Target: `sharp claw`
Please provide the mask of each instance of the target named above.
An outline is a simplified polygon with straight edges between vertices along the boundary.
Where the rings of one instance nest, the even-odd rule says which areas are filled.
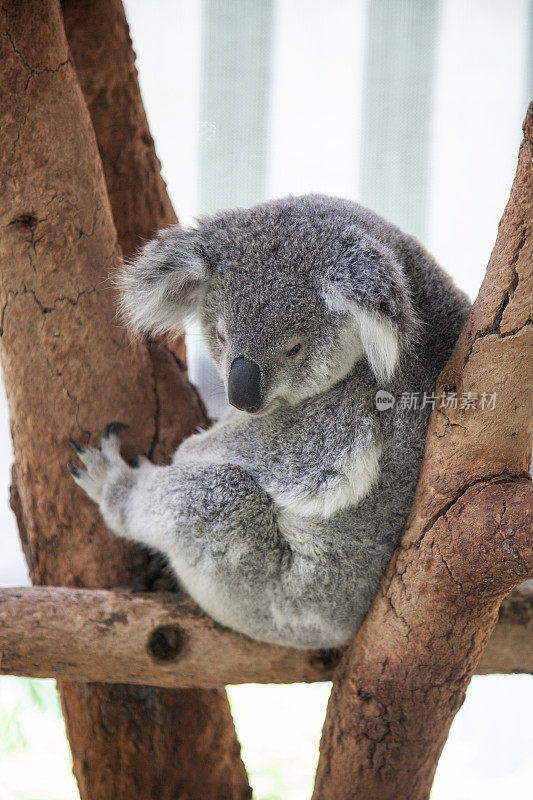
[[[130,428],[127,424],[115,421],[107,425],[104,431],[104,438],[108,438],[112,435],[118,435],[121,430]]]
[[[79,445],[78,443],[71,439],[70,441],[69,439],[69,443],[74,450],[79,454],[85,452],[85,448]]]
[[[72,475],[76,478],[79,478],[81,474],[79,469],[71,462],[70,461],[67,463],[67,467]]]

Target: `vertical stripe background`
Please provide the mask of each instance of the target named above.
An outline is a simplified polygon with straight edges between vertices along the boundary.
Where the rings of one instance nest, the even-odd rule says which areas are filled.
[[[317,191],[353,198],[356,191],[360,134],[366,0],[328,0],[327,4],[313,0],[278,0],[275,4],[275,20],[272,65],[273,69],[267,195],[273,197]]]
[[[437,48],[436,80],[434,85],[428,229],[425,243],[457,281],[473,298],[477,293],[495,240],[498,223],[507,200],[515,170],[522,123],[527,107],[526,92],[528,61],[527,52],[529,1],[525,0],[443,0]]]
[[[199,207],[202,213],[209,213],[222,207],[251,205],[265,197],[265,183],[267,148],[267,136],[270,108],[270,87],[272,36],[272,0],[204,0],[202,18],[201,143],[200,156]]]
[[[142,93],[150,127],[162,165],[162,172],[167,183],[170,196],[181,221],[188,225],[198,212],[199,200],[198,186],[200,151],[200,93],[202,25],[202,0],[123,0],[137,57],[137,66]]]
[[[183,223],[189,225],[197,214],[283,195],[317,191],[345,196],[367,204],[421,238],[465,290],[476,296],[512,179],[521,124],[533,86],[533,0],[227,0],[126,0],[149,119],[172,198]]]
[[[526,106],[533,98],[533,0],[529,0],[528,24],[527,29],[527,37],[526,48],[527,52],[526,61],[526,74],[524,90],[524,105]]]
[[[389,0],[372,0],[369,5],[366,39],[367,54],[365,63],[360,180],[358,199],[413,235],[424,238],[427,217],[429,157],[436,43],[437,39],[439,5],[437,0],[404,0],[394,3]]]

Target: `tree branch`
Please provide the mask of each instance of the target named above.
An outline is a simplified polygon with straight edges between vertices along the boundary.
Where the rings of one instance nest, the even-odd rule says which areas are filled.
[[[80,85],[90,114],[98,145],[121,250],[127,258],[160,228],[177,223],[177,218],[167,193],[141,97],[135,64],[135,57],[121,0],[61,0],[66,35]]]
[[[138,248],[158,230],[178,222],[163,179],[141,96],[133,50],[122,0],[61,0],[66,35],[78,78],[91,118],[104,171],[107,189],[119,242],[124,258],[129,259]],[[184,367],[186,357],[184,336],[167,341],[167,345]]]
[[[120,592],[58,588],[0,589],[0,673],[91,682],[146,684],[170,688],[211,687],[243,683],[287,683],[331,680],[343,651],[307,651],[267,645],[223,628],[201,612],[191,600],[183,595],[153,593],[147,594],[125,594]],[[494,672],[533,672],[533,588],[524,588],[509,595],[500,610],[500,620],[482,656],[476,672],[484,674]]]
[[[480,408],[435,410],[430,420],[423,463],[414,504],[398,548],[385,573],[373,606],[336,672],[323,734],[314,797],[329,800],[339,797],[370,800],[427,800],[438,760],[452,722],[498,618],[498,609],[505,594],[533,573],[532,491],[528,473],[531,454],[531,416],[533,377],[526,364],[533,337],[530,315],[533,249],[533,105],[526,118],[516,177],[484,280],[469,320],[437,385],[436,395],[449,392],[498,393],[495,411]]]

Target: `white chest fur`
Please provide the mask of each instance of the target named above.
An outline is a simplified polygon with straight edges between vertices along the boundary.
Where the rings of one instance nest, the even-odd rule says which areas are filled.
[[[357,455],[351,450],[345,451],[340,455],[335,464],[334,475],[317,487],[310,487],[304,483],[285,489],[269,490],[270,495],[282,512],[289,512],[292,517],[303,517],[318,516],[324,518],[330,517],[339,511],[358,504],[362,498],[367,495],[379,476],[379,460],[381,453],[381,445],[374,442],[365,447],[357,449]]]

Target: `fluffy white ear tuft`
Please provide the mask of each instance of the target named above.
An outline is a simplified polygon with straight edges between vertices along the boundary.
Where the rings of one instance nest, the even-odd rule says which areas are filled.
[[[182,331],[187,320],[195,316],[199,309],[204,296],[207,273],[206,264],[199,251],[196,241],[197,231],[187,230],[175,226],[159,232],[156,237],[145,245],[136,257],[126,264],[117,281],[121,295],[121,311],[128,324],[143,333],[158,335],[170,331]]]
[[[359,326],[362,345],[368,362],[378,381],[388,381],[393,375],[399,360],[400,348],[397,328],[392,321],[380,313],[372,312],[361,307],[353,312]]]
[[[398,363],[400,354],[400,347],[398,329],[394,322],[382,313],[365,308],[362,304],[348,297],[336,287],[329,285],[323,295],[327,306],[332,311],[349,315],[353,318],[357,326],[363,350],[371,368],[378,381],[387,381],[392,377]]]
[[[398,366],[401,354],[412,342],[419,324],[411,299],[411,295],[403,264],[392,250],[369,234],[352,226],[346,229],[341,237],[345,250],[323,277],[322,294],[329,309],[348,316],[354,320],[366,358],[378,381],[390,380]]]

